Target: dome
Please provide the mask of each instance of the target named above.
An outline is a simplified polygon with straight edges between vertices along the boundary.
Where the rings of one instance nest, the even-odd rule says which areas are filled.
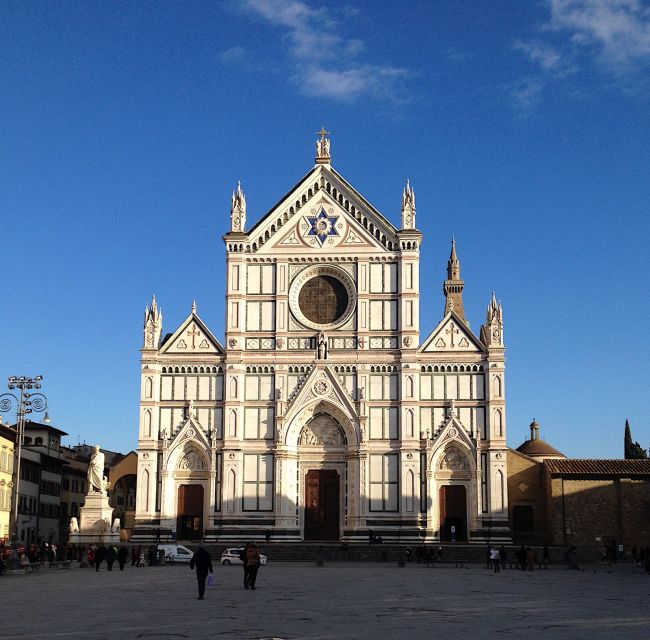
[[[553,447],[545,441],[540,439],[535,439],[526,441],[515,450],[530,457],[553,458],[557,457],[566,458],[564,454]]]
[[[542,459],[551,458],[567,458],[564,454],[553,447],[545,441],[539,438],[539,425],[534,418],[530,426],[531,437],[517,448],[516,451],[533,458],[538,458]]]

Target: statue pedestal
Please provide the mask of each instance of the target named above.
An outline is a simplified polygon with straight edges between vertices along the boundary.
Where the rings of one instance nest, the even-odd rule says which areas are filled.
[[[80,509],[79,531],[70,533],[68,542],[76,544],[119,544],[120,540],[119,531],[113,532],[111,528],[113,508],[109,504],[108,496],[102,492],[92,492],[87,494],[84,505]]]

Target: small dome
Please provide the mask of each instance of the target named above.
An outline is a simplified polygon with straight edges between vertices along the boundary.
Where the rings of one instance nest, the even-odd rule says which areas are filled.
[[[532,439],[526,441],[515,450],[533,458],[558,458],[556,457],[566,458],[566,456],[562,453],[543,440],[539,439]]]

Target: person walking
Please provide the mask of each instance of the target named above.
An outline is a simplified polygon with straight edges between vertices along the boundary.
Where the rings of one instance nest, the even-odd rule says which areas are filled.
[[[129,552],[126,546],[122,545],[117,553],[117,558],[120,570],[123,571],[126,562],[128,558]]]
[[[140,547],[136,547],[134,544],[131,548],[131,566],[135,566],[138,564],[140,552]]]
[[[106,552],[105,546],[100,544],[95,551],[94,558],[95,568],[98,573],[99,568],[105,558]]]
[[[255,590],[256,577],[260,564],[260,554],[256,544],[253,542],[249,542],[244,550],[244,588],[247,589]]]
[[[213,569],[211,558],[208,552],[204,547],[203,544],[199,544],[197,550],[194,554],[190,562],[190,569],[193,570],[196,568],[196,573],[198,585],[198,591],[199,595],[197,599],[202,600],[204,599],[205,587],[206,580],[209,573],[212,573]]]
[[[106,549],[106,553],[107,569],[108,571],[112,571],[113,565],[117,557],[117,550],[114,546],[109,544]]]
[[[500,572],[500,555],[499,550],[496,546],[492,546],[490,553],[490,560],[494,568],[494,572]]]
[[[499,555],[501,564],[501,568],[504,572],[506,569],[507,555],[507,551],[504,545],[500,545],[502,546],[499,549]]]

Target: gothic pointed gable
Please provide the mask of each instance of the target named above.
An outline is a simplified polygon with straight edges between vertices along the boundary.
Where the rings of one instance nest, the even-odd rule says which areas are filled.
[[[434,435],[433,440],[432,455],[434,456],[440,450],[447,450],[451,448],[456,448],[464,454],[469,456],[473,460],[476,454],[476,444],[472,439],[468,432],[468,428],[462,424],[456,416],[450,415]]]
[[[193,310],[176,331],[176,332],[166,339],[161,349],[161,353],[172,354],[223,354],[224,350],[220,343],[193,309]]]
[[[206,471],[210,465],[210,444],[202,428],[196,420],[194,416],[190,414],[170,439],[167,451],[167,465],[177,469],[192,471]]]
[[[452,310],[446,314],[444,318],[425,340],[419,350],[421,352],[443,352],[456,353],[485,352],[485,348],[475,335],[470,331],[468,326]]]
[[[308,405],[316,405],[321,401],[337,407],[346,415],[348,420],[354,419],[357,415],[356,404],[332,368],[324,364],[316,364],[288,401],[284,420],[287,425]]]
[[[319,252],[335,249],[351,249],[355,251],[393,251],[399,248],[397,229],[336,171],[329,164],[317,165],[307,174],[241,238],[225,234],[224,239],[228,245],[263,254],[270,253],[292,246],[310,249]]]

